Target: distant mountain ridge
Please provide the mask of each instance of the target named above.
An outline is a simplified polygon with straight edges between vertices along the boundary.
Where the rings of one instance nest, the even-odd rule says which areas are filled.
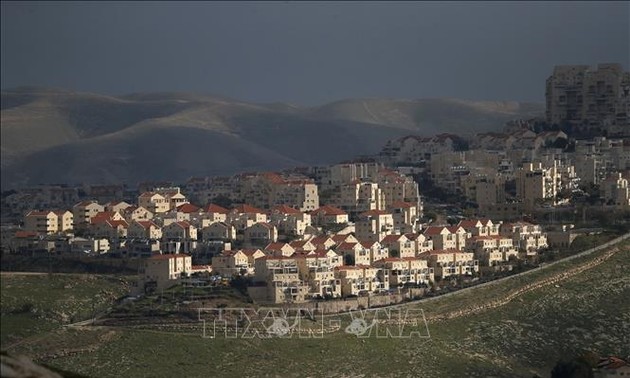
[[[465,135],[501,129],[508,120],[543,115],[543,105],[534,103],[471,101],[455,99],[354,99],[339,101],[316,107],[302,107],[286,103],[254,104],[223,97],[180,92],[138,93],[122,96],[111,96],[49,88],[24,87],[1,92],[1,127],[2,189],[42,183],[134,183],[145,180],[164,179],[179,181],[198,175],[224,175],[246,170],[276,170],[293,166],[332,163],[361,155],[377,153],[387,140],[411,134],[428,136],[444,131]]]

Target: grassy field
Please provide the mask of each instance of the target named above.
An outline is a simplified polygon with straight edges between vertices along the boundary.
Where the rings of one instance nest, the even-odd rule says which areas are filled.
[[[1,324],[0,341],[3,349],[28,337],[55,330],[66,324],[86,319],[95,311],[103,310],[112,304],[116,299],[128,293],[128,288],[125,281],[114,277],[72,274],[27,274],[3,272],[0,277],[1,287]]]
[[[11,352],[29,355],[39,362],[92,377],[142,376],[169,377],[177,375],[198,376],[295,376],[318,377],[331,376],[518,377],[546,376],[558,359],[571,356],[583,350],[591,350],[601,355],[629,356],[630,321],[630,246],[627,242],[611,257],[602,263],[563,280],[526,292],[504,305],[470,315],[442,321],[429,322],[430,338],[392,339],[360,338],[340,332],[328,334],[320,339],[281,338],[263,339],[203,339],[199,327],[180,332],[158,327],[148,329],[108,327],[57,328],[31,342],[26,342],[10,348]],[[495,285],[412,305],[410,309],[423,310],[428,318],[487,301],[496,300],[525,285],[545,279],[587,263],[603,253],[599,252],[590,256],[559,264],[547,269]],[[42,294],[38,297],[34,287],[29,299],[39,308],[38,298],[44,303],[54,303],[55,295]],[[11,298],[11,309],[19,308],[23,302]],[[5,312],[5,284],[3,276],[2,308]],[[55,290],[64,285],[60,281]],[[3,339],[5,325],[3,316]]]

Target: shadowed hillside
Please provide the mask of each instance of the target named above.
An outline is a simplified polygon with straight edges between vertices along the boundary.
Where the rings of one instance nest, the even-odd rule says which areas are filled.
[[[186,93],[140,93],[117,97],[55,89],[26,87],[2,92],[1,134],[2,140],[2,188],[43,183],[96,183],[135,182],[152,179],[166,179],[183,180],[193,175],[233,174],[240,171],[277,169],[304,164],[325,164],[377,152],[387,140],[409,134],[430,135],[440,132],[467,134],[498,129],[509,119],[537,116],[542,112],[542,105],[501,102],[475,102],[451,99],[405,100],[374,99],[341,101],[313,108],[306,108],[284,103],[264,104],[251,104],[221,97]]]

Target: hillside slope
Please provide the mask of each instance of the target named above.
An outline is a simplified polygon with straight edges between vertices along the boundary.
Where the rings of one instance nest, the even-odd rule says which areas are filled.
[[[468,134],[501,128],[507,120],[540,115],[543,107],[536,104],[478,102],[450,99],[404,100],[375,99],[342,101],[312,108],[279,103],[269,104],[252,104],[220,97],[185,93],[140,93],[117,97],[52,89],[27,87],[2,92],[1,128],[2,189],[40,183],[109,183],[122,182],[133,183],[144,180],[166,178],[181,180],[193,175],[229,174],[252,169],[269,170],[304,164],[325,164],[377,152],[387,140],[410,134],[431,135],[441,131]]]
[[[209,371],[216,376],[346,377],[350,376],[381,377],[415,376],[438,377],[518,377],[547,376],[557,361],[587,350],[603,356],[614,355],[625,357],[630,354],[630,303],[626,300],[630,295],[630,243],[626,242],[614,249],[595,253],[495,285],[483,287],[426,302],[410,304],[409,309],[424,310],[430,332],[430,338],[358,337],[341,332],[326,334],[319,339],[294,337],[278,338],[202,338],[201,322],[196,323],[197,329],[160,324],[149,327],[86,327],[49,333],[9,349],[13,353],[25,354],[39,362],[91,376],[143,376],[168,377],[184,372],[190,376],[205,376]],[[532,284],[536,287],[499,306],[469,315],[432,322],[437,316],[486,302],[503,299]],[[565,272],[574,270],[580,272],[561,279]],[[551,279],[552,283],[542,284]]]

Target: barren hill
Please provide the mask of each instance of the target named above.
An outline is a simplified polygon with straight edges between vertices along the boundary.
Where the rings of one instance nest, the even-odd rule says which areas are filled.
[[[3,189],[40,183],[96,183],[135,182],[152,179],[184,180],[193,175],[231,174],[245,170],[279,169],[297,165],[331,163],[361,155],[376,153],[387,140],[409,134],[430,135],[440,132],[468,134],[501,128],[507,120],[536,116],[542,113],[542,105],[507,102],[476,102],[452,99],[405,100],[391,99],[367,99],[347,100],[310,108],[281,103],[267,104],[254,104],[221,97],[186,93],[139,93],[118,97],[48,88],[25,87],[2,92],[1,130],[2,184]]]

